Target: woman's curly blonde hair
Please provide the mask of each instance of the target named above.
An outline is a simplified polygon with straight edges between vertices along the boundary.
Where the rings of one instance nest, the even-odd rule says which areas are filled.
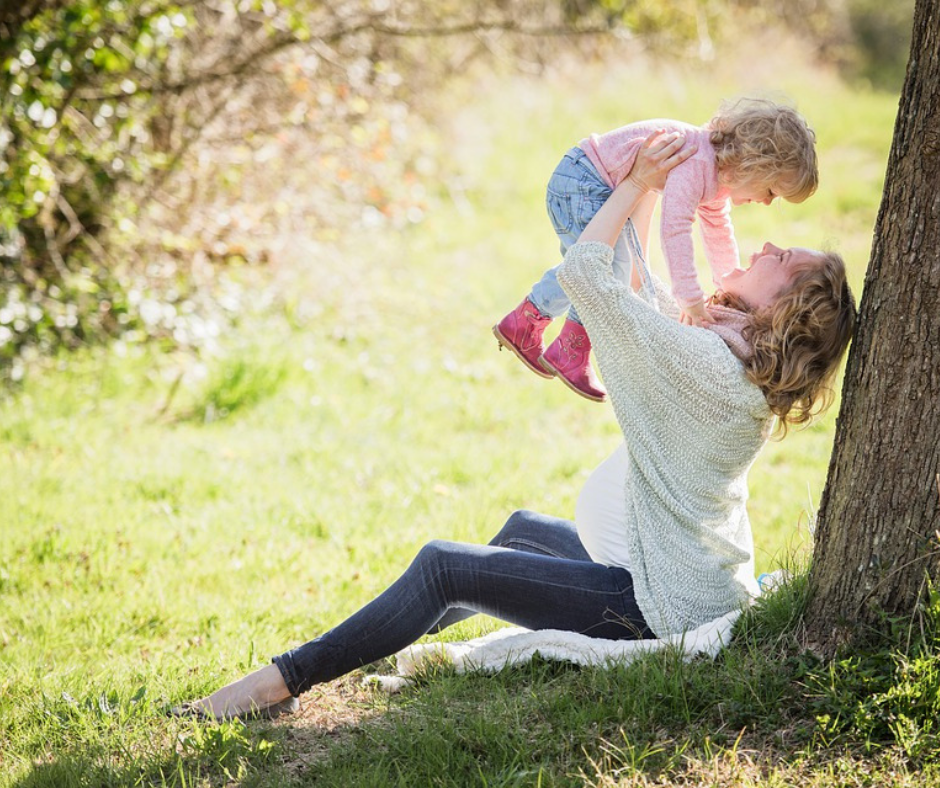
[[[818,186],[818,167],[815,146],[815,135],[802,116],[792,108],[766,99],[744,98],[733,102],[723,102],[708,125],[711,131],[710,140],[715,149],[720,182],[724,185],[759,184],[772,189],[776,195],[795,203],[803,202],[814,193]]]
[[[711,298],[713,302],[749,313],[748,325],[743,332],[753,349],[753,356],[744,363],[746,375],[763,393],[770,409],[778,418],[779,437],[784,437],[790,425],[804,425],[830,405],[834,397],[833,382],[841,360],[853,333],[857,315],[855,300],[847,281],[844,262],[837,253],[827,252],[818,260],[796,268],[792,283],[771,305],[752,311],[740,298],[720,291]]]

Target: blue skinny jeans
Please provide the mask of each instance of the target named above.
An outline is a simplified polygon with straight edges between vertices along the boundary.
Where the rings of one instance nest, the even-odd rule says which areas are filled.
[[[639,639],[655,637],[642,616],[634,597],[632,577],[626,569],[593,563],[580,541],[573,522],[526,511],[514,512],[496,537],[486,546],[435,540],[424,546],[403,575],[375,599],[330,631],[273,659],[293,696],[297,696],[317,684],[331,680],[362,666],[396,653],[426,634],[434,633],[479,612],[531,629],[560,629],[606,639]]]

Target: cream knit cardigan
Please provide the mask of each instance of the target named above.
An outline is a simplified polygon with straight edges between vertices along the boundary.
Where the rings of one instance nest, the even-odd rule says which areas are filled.
[[[746,604],[758,591],[753,572],[753,543],[746,507],[748,470],[769,435],[773,420],[761,391],[745,377],[743,366],[716,332],[683,325],[663,312],[676,308],[660,286],[655,297],[660,303],[653,306],[612,274],[613,248],[599,242],[584,242],[570,247],[557,275],[587,330],[631,459],[625,482],[627,520],[625,524],[636,600],[650,628],[660,637],[695,629]]]

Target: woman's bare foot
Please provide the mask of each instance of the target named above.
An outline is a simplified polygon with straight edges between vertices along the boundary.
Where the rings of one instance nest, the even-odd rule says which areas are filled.
[[[239,716],[258,714],[264,715],[265,709],[277,712],[270,716],[295,711],[299,705],[285,702],[291,700],[291,695],[277,666],[271,664],[225,686],[209,696],[192,702],[188,706],[216,719],[229,719]]]

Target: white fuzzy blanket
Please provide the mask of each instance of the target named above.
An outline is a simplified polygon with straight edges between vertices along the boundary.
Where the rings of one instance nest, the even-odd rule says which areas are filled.
[[[598,639],[575,633],[556,630],[533,631],[522,628],[505,628],[469,641],[417,644],[400,651],[396,656],[398,676],[367,676],[364,682],[376,685],[390,693],[399,691],[411,681],[411,677],[429,660],[443,660],[452,663],[458,672],[474,671],[495,672],[506,666],[530,661],[536,653],[546,659],[569,661],[582,665],[602,665],[610,662],[627,663],[644,654],[670,647],[677,649],[687,660],[699,654],[715,657],[723,646],[730,642],[732,628],[741,612],[734,611],[694,630],[660,639],[618,641]]]

